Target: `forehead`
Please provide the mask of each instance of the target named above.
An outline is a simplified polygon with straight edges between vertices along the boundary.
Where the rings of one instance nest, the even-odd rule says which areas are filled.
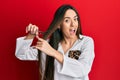
[[[72,17],[72,18],[78,15],[76,13],[74,10],[71,9],[68,9],[65,13],[64,17]]]

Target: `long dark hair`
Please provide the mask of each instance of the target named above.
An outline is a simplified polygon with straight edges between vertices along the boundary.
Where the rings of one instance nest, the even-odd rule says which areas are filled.
[[[58,45],[59,43],[63,38],[62,32],[58,29],[58,25],[59,27],[64,17],[65,13],[68,9],[71,9],[75,11],[78,17],[78,29],[76,34],[79,39],[79,34],[82,34],[81,28],[80,19],[79,15],[76,9],[70,5],[63,5],[61,6],[60,6],[57,10],[54,15],[54,17],[48,29],[44,35],[43,38],[46,40],[49,36],[49,43],[53,48],[57,50],[58,49]],[[48,55],[46,57],[45,69],[44,76],[42,76],[43,78],[43,80],[54,80],[54,58]],[[40,77],[42,75],[41,70],[42,70],[41,57],[41,51],[38,50],[39,66],[40,66],[39,71],[40,69]]]

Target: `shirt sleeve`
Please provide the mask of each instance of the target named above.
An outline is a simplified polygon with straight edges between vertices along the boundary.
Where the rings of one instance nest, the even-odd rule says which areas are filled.
[[[33,49],[33,48],[29,46],[32,44],[33,39],[25,40],[23,39],[26,37],[19,37],[21,38],[17,38],[16,43],[16,48],[15,55],[18,59],[23,60],[38,60],[38,56],[37,58],[38,53],[37,49]]]
[[[58,70],[59,73],[65,75],[73,77],[83,77],[88,75],[91,69],[94,58],[94,43],[92,38],[87,38],[84,42],[82,46],[81,54],[78,60],[70,58],[64,55],[64,60],[63,64],[60,64],[60,62],[57,66]]]

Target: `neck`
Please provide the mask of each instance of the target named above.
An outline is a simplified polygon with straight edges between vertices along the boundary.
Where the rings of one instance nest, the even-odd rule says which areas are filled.
[[[74,38],[65,38],[65,36],[61,43],[63,43],[67,45],[73,45],[74,43],[78,38],[76,35]]]

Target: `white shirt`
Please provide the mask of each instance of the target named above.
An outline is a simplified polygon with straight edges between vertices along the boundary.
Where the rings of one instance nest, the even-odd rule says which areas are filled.
[[[79,36],[83,39],[78,39],[70,49],[65,53],[64,52],[60,43],[59,42],[58,50],[62,55],[63,53],[64,59],[63,64],[59,63],[55,58],[55,64],[54,62],[55,69],[54,76],[54,80],[89,80],[89,79],[88,75],[91,70],[92,65],[94,58],[95,54],[94,56],[94,43],[92,38],[87,36],[81,35]],[[31,45],[33,40],[24,40],[24,37],[19,37],[21,38],[17,38],[16,49],[16,50],[15,54],[18,59],[23,60],[38,60],[38,56],[37,58],[38,53],[37,49],[33,49],[33,48],[29,46]],[[78,60],[70,58],[69,56],[68,58],[68,54],[70,50],[79,50],[81,51],[81,55],[80,55]],[[42,63],[43,71],[44,73],[45,65],[46,56],[43,52],[42,55]]]

